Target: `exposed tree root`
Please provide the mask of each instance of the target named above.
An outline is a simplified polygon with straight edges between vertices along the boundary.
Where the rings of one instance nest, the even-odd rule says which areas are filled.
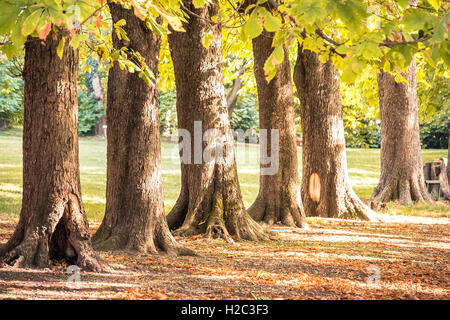
[[[47,267],[51,259],[61,259],[65,260],[70,264],[76,264],[82,269],[87,271],[102,272],[107,272],[111,271],[108,265],[103,262],[94,252],[91,245],[88,224],[78,197],[74,194],[70,194],[67,200],[56,201],[57,205],[53,206],[54,210],[46,216],[46,221],[37,221],[40,219],[34,219],[30,222],[26,222],[21,218],[15,232],[9,242],[0,248],[0,256],[4,262],[15,267],[19,267],[23,268],[34,267],[42,268]],[[31,217],[36,217],[36,215],[31,215]]]
[[[362,202],[352,189],[347,191],[344,204],[345,208],[340,210],[341,214],[340,218],[353,219],[360,219],[370,221],[380,221],[382,220],[379,214],[378,214],[369,207]]]
[[[181,255],[195,255],[195,252],[178,244],[170,232],[167,226],[162,226],[155,229],[144,238],[136,236],[130,238],[130,233],[123,230],[118,227],[107,233],[101,230],[97,232],[93,239],[94,246],[97,250],[106,251],[122,250],[147,254],[158,254]]]
[[[381,219],[380,215],[375,212],[361,201],[351,188],[347,188],[344,192],[337,195],[329,194],[321,196],[320,201],[313,201],[306,195],[304,200],[305,210],[309,211],[309,216],[318,216],[331,218],[350,219],[357,219],[369,221],[380,221]]]
[[[259,195],[257,198],[247,211],[254,220],[260,222],[264,222],[271,225],[278,223],[291,227],[298,227],[307,229],[309,228],[305,218],[302,206],[298,205],[295,200],[290,200],[280,203],[281,201],[277,203],[266,201],[263,196]]]
[[[376,187],[372,196],[372,200],[376,202],[387,202],[398,199],[402,204],[411,205],[415,201],[427,203],[432,203],[433,201],[432,197],[426,189],[424,182],[419,180],[418,176],[413,174],[408,178],[402,178],[395,175],[391,175],[385,180],[380,182],[378,186]]]
[[[271,234],[249,216],[243,205],[242,200],[230,183],[233,179],[233,175],[227,177],[227,181],[223,181],[224,176],[219,174],[221,165],[216,167],[215,174],[219,177],[217,181],[213,182],[214,188],[205,189],[205,192],[196,192],[194,197],[189,197],[189,193],[186,188],[182,189],[180,196],[175,205],[167,217],[169,227],[173,230],[174,235],[187,237],[195,235],[202,234],[210,238],[221,238],[228,242],[233,242],[233,237],[239,239],[255,241],[260,240],[266,240],[270,238]]]
[[[245,211],[241,212],[225,212],[217,210],[213,212],[212,211],[207,219],[204,214],[199,218],[197,217],[201,215],[200,210],[193,216],[197,216],[194,223],[183,223],[183,225],[173,231],[173,235],[187,237],[200,234],[204,234],[206,238],[220,238],[230,243],[234,242],[233,237],[238,239],[254,241],[270,239],[272,235],[260,225],[251,218]]]

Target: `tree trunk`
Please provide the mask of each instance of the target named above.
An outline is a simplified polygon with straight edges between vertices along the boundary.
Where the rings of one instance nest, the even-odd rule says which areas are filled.
[[[306,227],[307,225],[301,200],[295,128],[294,102],[288,51],[285,47],[285,60],[278,66],[277,75],[267,84],[263,66],[273,50],[272,45],[274,34],[264,31],[261,35],[253,39],[254,69],[258,93],[260,130],[267,130],[267,141],[266,145],[260,141],[261,150],[261,155],[265,152],[272,149],[271,140],[272,130],[278,130],[278,149],[271,151],[279,152],[278,169],[274,174],[263,174],[266,165],[261,160],[260,188],[259,193],[255,201],[248,210],[249,214],[257,221],[263,221],[269,224],[280,222],[289,226]]]
[[[189,23],[184,24],[185,32],[173,32],[168,36],[170,49],[174,65],[176,85],[178,125],[179,129],[189,133],[191,141],[187,143],[188,137],[183,137],[183,148],[181,170],[181,178],[182,184],[180,196],[167,218],[171,229],[178,229],[176,233],[184,236],[205,232],[207,236],[220,237],[232,242],[231,235],[244,239],[254,240],[266,237],[262,227],[253,220],[245,210],[239,185],[236,166],[222,74],[222,61],[221,28],[216,25],[211,26],[204,19],[210,20],[218,11],[217,1],[208,2],[203,8],[196,9],[190,0],[183,3],[190,11],[203,18],[190,14]],[[214,37],[207,50],[202,44],[202,36],[209,31]],[[203,154],[212,148],[215,141],[218,147],[211,159],[202,159]],[[210,129],[215,129],[218,133],[205,139],[202,144],[202,133]],[[217,156],[221,145],[226,147],[223,157]]]
[[[3,120],[0,119],[0,129],[6,129],[10,127],[10,124],[7,122],[9,121]]]
[[[431,202],[432,199],[425,186],[424,180],[418,118],[416,75],[416,64],[414,58],[407,71],[403,75],[409,84],[397,83],[392,75],[381,71],[378,75],[378,83],[381,125],[381,174],[379,182],[372,196],[373,201],[386,202],[393,200],[398,200],[403,204],[410,204],[414,201]]]
[[[107,130],[107,124],[106,117],[107,116],[103,115],[98,119],[98,123],[95,125],[94,130],[94,135],[99,136],[106,136]]]
[[[448,156],[447,158],[449,162],[450,160],[450,121],[449,123],[449,131],[448,148]],[[447,167],[447,179],[450,185],[450,164],[448,164]]]
[[[55,51],[62,36],[50,33],[45,42],[35,38],[29,38],[25,45],[25,57],[24,74],[25,86],[23,142],[23,189],[22,208],[19,222],[12,237],[0,250],[0,255],[8,263],[24,267],[46,267],[51,259],[64,259],[85,269],[98,271],[107,269],[96,256],[91,246],[88,223],[82,203],[79,174],[77,121],[77,88],[78,52],[66,45],[61,60]]]
[[[104,107],[105,101],[105,90],[101,82],[99,70],[98,65],[98,61],[90,57],[87,60],[87,64],[91,66],[91,71],[86,74],[86,85],[88,90],[88,94],[93,94],[95,98],[97,104]],[[94,135],[106,136],[106,128],[104,127],[106,124],[106,118],[104,114],[98,119],[98,123],[94,127]]]
[[[95,247],[103,250],[124,249],[147,253],[155,253],[159,250],[171,253],[182,253],[170,232],[165,217],[163,201],[159,120],[159,105],[157,85],[149,86],[135,73],[130,73],[126,70],[122,70],[117,63],[109,70],[107,120],[108,125],[107,144],[107,184],[105,217],[94,238]],[[125,9],[119,4],[109,3],[113,24],[124,18],[128,22],[124,28],[131,42],[120,41],[113,31],[113,43],[115,48],[126,46],[140,53],[156,77],[161,39],[148,29],[145,23],[136,17],[132,10]]]
[[[237,76],[233,81],[233,85],[227,96],[228,115],[230,120],[232,118],[232,114],[236,105],[238,97],[239,97],[239,91],[242,89],[243,85],[242,81],[241,76],[245,73],[246,69],[247,60],[244,60],[238,71],[237,70],[238,74]]]
[[[339,218],[372,220],[376,218],[376,214],[361,201],[354,192],[351,187],[348,176],[341,102],[340,97],[338,72],[331,60],[324,64],[319,61],[317,54],[299,47],[298,56],[294,72],[294,81],[300,97],[301,105],[301,119],[303,142],[302,196],[306,215]]]

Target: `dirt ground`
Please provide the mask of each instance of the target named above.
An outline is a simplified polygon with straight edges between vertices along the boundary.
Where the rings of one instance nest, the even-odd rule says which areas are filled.
[[[436,218],[389,216],[387,222],[378,223],[316,218],[308,218],[311,230],[303,230],[276,226],[271,229],[279,233],[279,240],[254,243],[240,240],[230,244],[220,240],[208,240],[199,236],[177,240],[184,246],[196,251],[199,256],[184,256],[180,257],[130,254],[126,252],[99,252],[100,256],[115,270],[107,275],[80,271],[80,282],[68,282],[67,265],[56,262],[48,269],[17,269],[7,266],[0,267],[0,299],[450,299],[449,261],[450,255],[450,218]],[[11,235],[17,222],[0,220],[0,243],[4,243]],[[92,233],[98,227],[98,223],[91,222]]]

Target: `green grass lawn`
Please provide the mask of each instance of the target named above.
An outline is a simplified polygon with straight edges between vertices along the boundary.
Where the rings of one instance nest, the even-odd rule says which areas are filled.
[[[4,218],[17,218],[20,211],[22,187],[22,140],[20,127],[0,132],[0,216]],[[106,162],[106,141],[93,138],[80,138],[80,159],[81,179],[83,200],[88,217],[93,220],[102,220],[105,204]],[[362,199],[368,199],[377,183],[380,170],[380,151],[376,149],[348,149],[347,154],[349,175],[355,191]],[[255,146],[239,145],[235,148],[241,189],[246,207],[250,205],[257,195],[259,186],[259,148]],[[162,151],[163,185],[166,213],[174,205],[180,190],[180,164],[177,144],[168,142],[162,142]],[[389,204],[390,212],[398,214],[438,216],[450,216],[450,208],[440,203],[431,205],[402,206],[395,204]],[[447,156],[447,150],[424,150],[422,155],[424,163]],[[300,170],[301,168],[301,150],[298,154]]]

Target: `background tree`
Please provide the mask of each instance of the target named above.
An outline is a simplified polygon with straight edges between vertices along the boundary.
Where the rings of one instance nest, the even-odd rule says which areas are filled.
[[[227,95],[227,102],[229,118],[231,119],[233,111],[236,105],[239,95],[240,91],[244,85],[242,80],[242,76],[245,72],[246,70],[246,66],[248,62],[246,59],[244,59],[238,69],[236,73],[237,73],[235,78],[234,78],[230,89]]]
[[[298,167],[295,122],[294,101],[288,50],[284,46],[284,61],[278,66],[276,75],[267,83],[264,70],[264,64],[273,51],[272,45],[274,33],[263,31],[259,36],[253,39],[254,69],[258,92],[260,130],[267,130],[267,145],[260,145],[268,150],[272,150],[272,130],[277,130],[279,142],[278,149],[272,151],[279,152],[278,171],[271,175],[260,174],[260,188],[256,200],[248,210],[249,214],[257,221],[262,221],[272,224],[278,222],[291,226],[306,227],[307,225],[300,194],[300,181]],[[262,169],[268,165],[260,163]]]
[[[425,186],[419,132],[419,124],[417,102],[416,65],[414,57],[407,72],[402,75],[408,83],[397,83],[394,76],[382,71],[378,77],[378,86],[380,103],[381,131],[381,173],[380,180],[372,196],[375,201],[384,202],[397,199],[404,204],[410,204],[414,201],[430,202],[432,200]]]
[[[384,202],[397,199],[404,204],[411,204],[413,200],[428,202],[432,200],[425,186],[419,132],[419,123],[417,99],[416,60],[413,54],[406,72],[402,74],[406,82],[397,82],[394,76],[382,70],[378,75],[378,85],[381,125],[381,174],[379,182],[372,196],[375,201]],[[417,0],[409,0],[410,6],[417,7]],[[401,34],[396,37],[402,39]]]
[[[185,32],[172,32],[168,37],[174,68],[177,92],[177,108],[178,128],[187,130],[192,138],[188,146],[192,151],[189,157],[183,153],[182,158],[189,158],[189,163],[181,162],[181,192],[176,204],[167,217],[170,228],[176,230],[177,235],[186,235],[205,233],[209,236],[218,236],[230,241],[233,235],[239,238],[253,240],[266,237],[261,227],[251,219],[245,210],[239,185],[231,135],[222,74],[221,26],[213,23],[210,18],[217,15],[219,7],[216,1],[209,2],[200,8],[196,8],[192,1],[186,1],[183,8],[187,15],[188,22],[183,24]],[[202,121],[201,134],[210,129],[216,129],[224,140],[217,144],[228,147],[221,160],[215,158],[210,162],[195,163],[194,158],[198,157],[216,137],[212,137],[203,142],[200,150],[195,149],[194,126],[194,121]]]
[[[308,50],[304,50],[299,46],[298,56],[294,71],[294,82],[297,88],[301,102],[301,118],[303,142],[302,196],[306,215],[339,218],[358,218],[368,220],[376,219],[376,214],[357,197],[350,185],[348,176],[341,102],[339,86],[339,75],[331,60],[323,64],[319,59],[318,54]]]
[[[104,113],[105,109],[105,90],[102,84],[98,61],[89,56],[86,62],[90,66],[90,70],[86,74],[86,84],[88,95],[93,97],[92,102],[96,105],[96,109],[102,110],[103,111],[100,115],[94,128],[94,134],[106,136],[106,129],[102,126],[106,125],[106,118]]]
[[[79,134],[84,135],[103,135],[107,132],[103,127],[106,123],[105,110],[105,94],[103,85],[101,82],[101,76],[98,61],[89,55],[83,64],[80,60],[79,78],[78,99],[78,106]]]
[[[142,252],[156,253],[158,249],[172,253],[178,253],[182,251],[170,233],[165,217],[163,199],[162,186],[158,88],[155,82],[151,87],[136,73],[130,73],[126,70],[122,70],[117,61],[110,70],[108,80],[108,93],[107,122],[108,126],[107,145],[107,183],[105,216],[94,238],[95,245],[101,249],[127,249]],[[161,38],[147,27],[145,19],[138,19],[132,10],[124,8],[119,4],[109,3],[113,24],[124,24],[123,29],[128,36],[124,37],[113,31],[113,43],[115,48],[127,47],[129,51],[139,52],[156,78],[158,71],[158,58]]]

